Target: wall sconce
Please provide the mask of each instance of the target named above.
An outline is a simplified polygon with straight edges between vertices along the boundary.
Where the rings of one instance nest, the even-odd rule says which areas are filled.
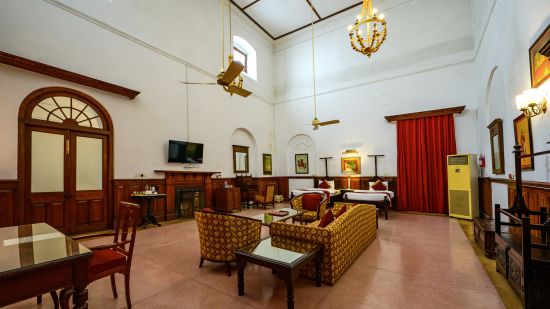
[[[358,151],[355,149],[347,149],[343,152],[341,153],[345,155],[354,154],[358,154]]]
[[[548,94],[545,88],[546,85],[544,85],[535,89],[528,89],[523,92],[523,94],[516,96],[516,101],[517,109],[523,112],[526,117],[533,117],[545,113],[547,109],[547,98]]]

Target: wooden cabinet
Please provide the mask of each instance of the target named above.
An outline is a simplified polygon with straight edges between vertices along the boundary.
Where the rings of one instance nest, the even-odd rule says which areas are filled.
[[[484,251],[486,257],[493,259],[495,258],[495,235],[494,220],[490,219],[474,218],[474,236],[476,241],[481,247]]]
[[[240,188],[219,188],[215,190],[215,210],[223,212],[229,212],[237,210],[240,210],[241,191]]]

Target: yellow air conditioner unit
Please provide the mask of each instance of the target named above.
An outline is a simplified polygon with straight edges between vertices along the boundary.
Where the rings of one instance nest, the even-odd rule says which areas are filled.
[[[447,158],[448,182],[448,193],[449,215],[453,217],[473,220],[472,219],[479,216],[478,193],[478,177],[477,156],[474,154],[469,154],[465,155],[449,155]]]

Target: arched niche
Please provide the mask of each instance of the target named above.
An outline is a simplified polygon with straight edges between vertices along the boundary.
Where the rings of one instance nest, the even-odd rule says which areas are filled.
[[[514,138],[507,128],[512,128],[510,121],[506,118],[507,102],[508,102],[502,70],[498,67],[494,67],[491,71],[487,82],[485,94],[485,125],[481,129],[480,135],[481,139],[480,148],[481,146],[481,152],[486,154],[486,173],[492,175],[492,166],[491,145],[489,131],[487,127],[490,124],[497,118],[503,119],[503,141],[504,139],[503,152],[505,152],[503,165],[506,169],[511,162],[509,156],[505,154],[511,149],[512,142],[509,142]]]
[[[244,128],[236,128],[232,133],[230,139],[230,143],[227,148],[228,153],[227,157],[231,159],[231,171],[233,174],[233,145],[244,146],[249,148],[249,174],[255,175],[259,175],[257,172],[257,161],[258,163],[257,154],[257,145],[256,140],[254,136],[248,129]]]
[[[309,173],[305,175],[316,175],[316,164],[317,158],[315,144],[313,140],[309,135],[303,134],[298,134],[291,138],[288,143],[287,148],[287,174],[290,175],[304,176],[304,174],[296,175],[295,164],[295,154],[308,154]]]

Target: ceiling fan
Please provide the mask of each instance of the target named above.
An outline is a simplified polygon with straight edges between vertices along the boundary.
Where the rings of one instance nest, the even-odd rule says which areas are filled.
[[[244,69],[244,65],[240,62],[233,60],[233,56],[231,50],[233,47],[232,41],[231,18],[231,4],[229,1],[229,23],[230,29],[229,33],[230,37],[230,51],[228,57],[228,66],[226,70],[224,67],[225,50],[224,25],[224,4],[225,0],[220,0],[221,10],[221,28],[222,38],[221,43],[222,48],[221,53],[222,57],[221,66],[222,68],[220,72],[216,77],[216,82],[214,83],[191,82],[187,81],[181,83],[188,85],[220,85],[227,92],[231,95],[236,94],[246,98],[253,93],[243,88],[243,78],[241,75]]]
[[[336,124],[340,123],[340,120],[336,119],[327,121],[320,121],[317,117],[317,113],[316,90],[316,85],[315,62],[315,56],[314,33],[314,16],[313,5],[312,1],[309,2],[311,9],[311,17],[312,15],[311,22],[312,44],[312,57],[313,79],[313,92],[314,114],[314,118],[311,123],[313,130],[318,130],[320,126],[324,126]]]

